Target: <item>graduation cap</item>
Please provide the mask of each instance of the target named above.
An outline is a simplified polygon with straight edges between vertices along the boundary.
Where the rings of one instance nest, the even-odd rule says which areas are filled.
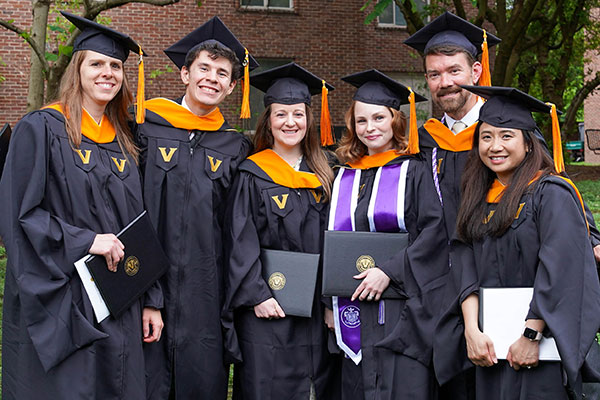
[[[265,108],[271,104],[276,103],[289,105],[303,103],[310,105],[312,96],[321,93],[321,144],[324,146],[333,145],[333,140],[331,129],[331,123],[327,98],[328,90],[334,90],[334,87],[315,75],[294,62],[293,62],[261,72],[252,76],[252,85],[265,93],[264,98],[264,102]]]
[[[143,57],[144,53],[140,45],[127,35],[105,26],[77,15],[63,11],[60,13],[77,27],[81,32],[74,41],[73,49],[73,53],[83,50],[90,50],[119,60],[125,62],[128,57],[130,51],[139,54],[138,81],[136,121],[141,124],[144,120],[144,80]]]
[[[249,97],[249,71],[254,69],[259,66],[258,62],[249,54],[247,50],[242,44],[221,20],[218,16],[214,16],[209,20],[171,46],[164,50],[165,54],[181,69],[185,63],[185,59],[189,51],[200,44],[207,43],[216,43],[233,51],[244,68],[244,75],[242,89],[243,93],[242,108],[240,118],[245,119],[250,118]]]
[[[487,100],[480,110],[479,121],[488,123],[493,126],[532,131],[534,136],[545,143],[544,139],[532,116],[531,112],[541,112],[551,115],[552,121],[553,149],[555,168],[559,173],[565,171],[561,142],[560,130],[558,120],[558,115],[555,104],[545,103],[530,95],[512,87],[486,87],[461,85],[461,87]]]
[[[371,104],[386,106],[398,110],[402,104],[410,104],[409,139],[409,153],[414,154],[419,152],[417,123],[415,102],[427,101],[426,98],[413,92],[411,88],[403,85],[375,69],[371,69],[341,77],[342,80],[358,88],[353,96],[353,100]]]
[[[405,44],[415,49],[424,54],[431,48],[442,45],[454,45],[463,48],[475,58],[482,53],[482,61],[483,71],[480,80],[480,85],[491,86],[488,47],[493,47],[502,41],[502,40],[471,23],[447,11],[446,11],[414,34],[404,41]]]

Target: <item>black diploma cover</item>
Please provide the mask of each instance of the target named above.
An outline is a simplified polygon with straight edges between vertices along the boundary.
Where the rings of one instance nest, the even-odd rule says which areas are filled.
[[[144,211],[116,235],[124,245],[124,256],[117,266],[117,272],[112,272],[108,270],[105,257],[96,255],[91,257],[85,262],[111,314],[117,319],[125,311],[141,296],[147,291],[156,280],[166,272],[169,263],[155,232],[146,211]]]
[[[408,233],[357,232],[353,231],[325,231],[323,258],[323,283],[322,292],[324,296],[332,296],[351,297],[361,281],[354,278],[353,276],[383,263],[408,246]],[[382,293],[382,298],[406,298],[399,289],[391,285]]]
[[[311,317],[318,271],[320,254],[315,254],[265,249],[261,249],[262,274],[274,297],[287,315],[303,317]]]

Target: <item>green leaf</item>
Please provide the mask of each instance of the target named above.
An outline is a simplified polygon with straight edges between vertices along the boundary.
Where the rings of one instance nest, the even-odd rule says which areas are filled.
[[[200,7],[202,6],[202,1],[201,0],[197,0],[197,6]]]
[[[378,16],[385,10],[385,8],[393,2],[393,0],[381,0],[380,2],[375,5],[374,9],[365,19],[364,24],[367,25],[369,24]]]
[[[28,39],[31,35],[27,32],[23,32],[19,35],[25,39]]]
[[[58,55],[53,53],[47,52],[46,51],[45,56],[46,60],[54,62],[55,61],[58,59]]]
[[[62,27],[58,25],[48,25],[48,28],[52,31],[56,32],[67,33],[67,31]]]
[[[372,0],[367,0],[364,5],[360,8],[360,11],[365,11],[366,9],[370,4]]]
[[[74,46],[58,45],[59,55],[64,55],[69,57],[72,55],[73,47]]]

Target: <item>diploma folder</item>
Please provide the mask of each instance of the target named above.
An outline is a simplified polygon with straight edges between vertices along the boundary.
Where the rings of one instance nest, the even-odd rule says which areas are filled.
[[[533,287],[488,288],[482,287],[479,292],[480,309],[479,313],[480,323],[483,332],[492,340],[497,359],[506,359],[509,348],[524,332],[526,318],[533,295]],[[550,337],[542,337],[539,346],[539,361],[561,361],[554,338]]]
[[[315,254],[265,249],[261,249],[262,274],[270,289],[275,299],[279,303],[286,315],[305,317],[311,317],[318,271],[320,254]]]
[[[324,296],[332,296],[351,297],[361,281],[352,277],[367,269],[381,265],[398,253],[406,249],[408,242],[408,233],[357,232],[353,231],[325,231],[323,258],[323,283],[322,292]],[[382,298],[397,299],[407,297],[397,288],[391,285],[382,293]]]
[[[124,245],[124,257],[118,264],[116,273],[108,270],[106,261],[103,256],[95,255],[88,258],[85,262],[97,287],[111,314],[116,318],[121,315],[159,279],[167,270],[169,263],[155,232],[146,211],[144,211],[116,235]]]

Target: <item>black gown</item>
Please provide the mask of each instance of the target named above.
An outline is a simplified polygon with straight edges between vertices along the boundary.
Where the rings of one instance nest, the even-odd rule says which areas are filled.
[[[226,301],[223,316],[226,327],[227,348],[233,358],[242,362],[236,365],[234,375],[234,399],[254,400],[309,399],[310,387],[314,383],[316,399],[335,399],[336,395],[331,379],[332,359],[327,350],[327,331],[323,317],[323,306],[320,300],[321,284],[319,278],[314,296],[311,318],[291,316],[276,320],[261,319],[255,316],[253,307],[273,296],[262,275],[262,269],[259,257],[261,248],[318,254],[321,250],[326,214],[326,205],[320,183],[313,185],[296,184],[286,177],[277,178],[277,173],[251,157],[240,165],[240,171],[228,202],[226,241],[227,248]],[[290,166],[271,150],[266,150],[255,155],[268,157],[292,175],[296,175]],[[305,160],[300,164],[300,171],[310,172]]]
[[[406,250],[400,252],[387,262],[379,266],[391,279],[390,285],[394,286],[407,295],[405,299],[384,299],[384,324],[379,323],[379,303],[371,301],[363,301],[360,306],[362,359],[358,367],[348,358],[343,359],[342,372],[342,398],[346,400],[399,399],[421,400],[434,399],[437,395],[437,384],[433,375],[432,360],[433,332],[440,307],[440,302],[448,272],[448,254],[442,209],[434,188],[428,166],[420,156],[399,156],[384,164],[390,166],[409,160],[404,197],[404,222],[409,235],[409,244]],[[370,231],[367,212],[372,194],[376,173],[379,167],[361,169],[360,188],[355,214],[355,231]]]
[[[142,170],[144,199],[148,212],[171,264],[169,270],[160,280],[165,300],[163,316],[165,326],[160,342],[145,345],[149,398],[160,400],[168,399],[171,383],[177,399],[212,400],[225,399],[227,393],[228,367],[224,362],[220,313],[223,297],[222,225],[227,196],[239,164],[247,155],[251,145],[245,136],[229,127],[217,109],[208,120],[199,118],[175,102],[163,98],[147,101],[146,121],[136,128],[138,144],[141,149],[140,166]]]
[[[500,399],[504,400],[537,398],[550,399],[567,399],[567,391],[564,385],[568,382],[572,390],[580,391],[580,367],[600,325],[600,286],[581,203],[572,186],[560,177],[547,176],[534,183],[534,190],[524,195],[521,201],[524,206],[507,232],[500,237],[487,237],[470,245],[458,241],[453,244],[453,266],[448,288],[454,288],[454,299],[450,296],[437,329],[434,356],[437,375],[443,382],[458,371],[473,365],[467,360],[461,304],[468,295],[478,292],[479,287],[534,287],[534,296],[530,306],[528,318],[544,320],[551,335],[555,338],[562,362],[540,362],[538,367],[515,371],[503,360],[493,367],[476,367],[476,387],[478,399]],[[496,204],[490,204],[491,211]]]
[[[146,394],[142,340],[141,301],[137,302],[116,321],[112,316],[98,324],[73,263],[86,255],[97,233],[117,233],[143,210],[140,178],[134,160],[123,155],[116,140],[107,144],[95,143],[83,135],[79,153],[72,148],[65,131],[63,114],[56,110],[45,109],[27,114],[15,127],[5,168],[0,185],[0,233],[6,246],[8,260],[4,295],[2,388],[4,399],[99,399],[144,399]],[[159,289],[146,298],[146,305],[160,308],[162,300]]]

